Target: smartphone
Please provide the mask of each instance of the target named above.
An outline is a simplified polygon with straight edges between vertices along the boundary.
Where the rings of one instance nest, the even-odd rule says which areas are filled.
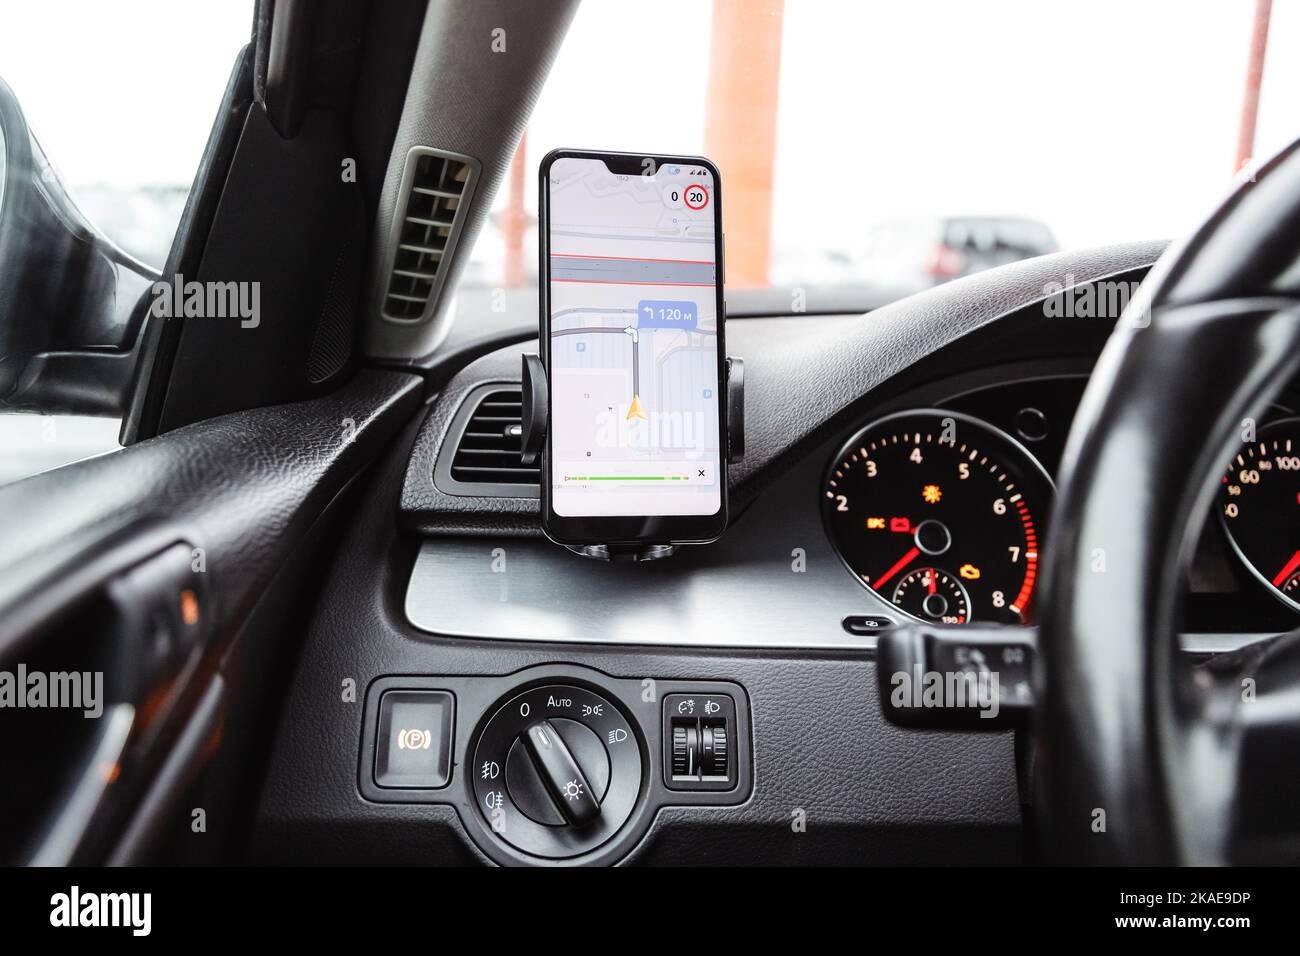
[[[542,476],[542,529],[555,542],[567,545],[690,544],[719,538],[727,522],[726,405],[721,184],[718,167],[702,157],[620,153],[560,149],[547,154],[539,167],[540,338],[550,397]]]

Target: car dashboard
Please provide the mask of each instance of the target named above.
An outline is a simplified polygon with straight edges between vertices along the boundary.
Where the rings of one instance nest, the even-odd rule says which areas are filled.
[[[899,622],[1032,624],[1036,551],[1049,534],[1052,496],[1069,426],[1087,381],[1087,361],[1065,362],[1055,374],[1042,374],[1040,364],[977,369],[906,392],[874,407],[844,433],[815,447],[752,499],[719,543],[683,551],[662,562],[623,565],[584,560],[536,535],[453,534],[427,538],[421,545],[406,590],[405,611],[411,625],[426,633],[470,638],[653,645],[873,649],[878,632]],[[1190,646],[1203,651],[1229,650],[1259,635],[1293,627],[1296,613],[1254,573],[1231,539],[1223,521],[1208,519],[1186,575],[1184,624]],[[992,491],[953,514],[966,523],[963,552],[956,541],[926,551],[883,581],[890,562],[876,558],[877,581],[863,580],[863,540],[878,539],[905,557],[915,540],[940,523],[926,517],[946,502],[926,503],[924,495],[956,495],[991,467],[983,442],[996,442],[1009,470],[1024,476],[1002,496]],[[928,483],[897,470],[899,488],[882,465],[860,490],[869,503],[860,509],[846,498],[855,459],[869,440],[905,446],[895,456],[903,469],[934,454],[944,454],[944,421],[954,427],[952,483]],[[952,614],[926,614],[917,591],[930,590],[931,578],[937,591],[951,595]],[[996,544],[998,525],[1030,529]],[[998,560],[1008,565],[1007,586],[995,586]],[[962,478],[957,470],[965,461],[979,470]],[[1272,415],[1284,419],[1288,409],[1278,406]]]
[[[721,540],[648,562],[604,562],[578,556],[543,537],[538,517],[537,468],[520,461],[517,444],[521,357],[537,348],[527,325],[431,374],[439,388],[360,498],[317,608],[272,753],[269,781],[259,805],[255,859],[360,862],[619,863],[1019,862],[1033,853],[1022,824],[1032,808],[1033,772],[1024,732],[915,732],[883,717],[874,654],[881,633],[909,622],[1033,625],[1042,551],[1050,546],[1052,501],[1071,423],[1092,370],[1119,314],[1063,319],[1042,304],[1066,271],[1086,282],[1138,281],[1164,245],[1144,244],[1032,260],[950,284],[869,314],[729,318],[727,347],[746,362],[745,459],[730,468],[731,524]],[[1183,647],[1199,657],[1240,647],[1294,626],[1295,609],[1246,558],[1259,548],[1225,519],[1209,514],[1185,573]],[[533,735],[538,717],[586,772],[539,785]],[[427,704],[412,752],[392,749],[399,704]],[[1264,486],[1236,467],[1225,473],[1222,507],[1243,506]],[[323,691],[344,679],[357,684],[357,706],[331,704]],[[611,815],[586,824],[588,790],[601,792]],[[1259,425],[1262,436],[1295,405],[1289,392]],[[403,761],[438,760],[405,778]],[[317,782],[307,801],[300,782]]]

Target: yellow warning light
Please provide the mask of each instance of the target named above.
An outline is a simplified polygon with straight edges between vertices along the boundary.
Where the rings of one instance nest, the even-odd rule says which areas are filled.
[[[980,569],[970,563],[960,566],[959,573],[962,578],[969,580],[976,580],[980,579],[981,575]]]
[[[939,502],[942,497],[942,493],[940,487],[934,484],[929,484],[924,486],[922,494],[924,499],[927,503],[934,504]]]
[[[869,530],[884,530],[886,526],[884,517],[868,517],[866,520],[866,528]]]

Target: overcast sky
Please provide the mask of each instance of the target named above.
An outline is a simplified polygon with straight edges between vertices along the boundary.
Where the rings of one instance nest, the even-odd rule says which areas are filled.
[[[785,6],[774,203],[776,243],[851,242],[866,222],[886,217],[941,213],[1023,214],[1045,220],[1066,247],[1181,234],[1195,225],[1230,185],[1254,4],[1248,0],[998,0],[898,0],[788,0]],[[530,162],[557,145],[696,152],[703,148],[709,21],[705,4],[664,0],[635,8],[654,12],[632,17],[625,2],[595,0],[581,9],[530,125]],[[1300,2],[1275,0],[1257,138],[1257,155],[1276,151],[1300,133]],[[641,81],[613,84],[601,79],[644,69]]]
[[[13,88],[32,127],[61,174],[69,183],[171,184],[192,182],[237,52],[251,35],[253,11],[251,0],[0,0],[0,76]]]
[[[1253,3],[1248,0],[1089,0],[1085,1],[787,0],[785,17],[774,200],[777,245],[833,249],[856,242],[867,224],[880,218],[938,213],[1021,214],[1043,219],[1066,247],[1181,234],[1201,219],[1230,183]],[[14,88],[47,150],[71,183],[189,183],[236,52],[249,35],[253,5],[236,0],[38,0],[0,0],[0,73]],[[557,145],[668,152],[701,152],[710,28],[709,6],[696,0],[585,0],[530,126],[529,164]],[[1300,1],[1275,0],[1256,153],[1274,151],[1300,132]]]

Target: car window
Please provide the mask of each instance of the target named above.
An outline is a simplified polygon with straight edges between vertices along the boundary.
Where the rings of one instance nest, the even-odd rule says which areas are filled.
[[[28,123],[82,213],[128,252],[152,266],[162,267],[237,53],[250,39],[253,10],[250,2],[180,3],[157,0],[99,3],[88,0],[42,0],[38,3],[6,4],[0,36],[0,75],[20,101]]]
[[[164,265],[238,51],[249,41],[253,22],[253,2],[185,3],[163,0],[99,3],[88,0],[43,0],[5,5],[0,22],[0,137],[6,137],[0,150],[0,400],[0,483],[116,448],[121,413],[40,415],[29,410],[37,399],[18,391],[25,371],[29,381],[41,355],[67,347],[130,349],[131,343],[113,339],[125,315]],[[99,255],[47,259],[60,265],[57,286],[80,291],[74,324],[66,298],[47,311],[48,323],[68,329],[66,336],[41,343],[21,331],[17,315],[7,314],[17,301],[30,302],[22,270],[33,271],[45,237],[81,245],[88,234],[103,237]],[[33,208],[45,232],[33,226]]]
[[[557,146],[707,154],[721,165],[728,250],[728,292],[734,310],[746,287],[804,283],[814,305],[817,287],[881,273],[882,295],[891,297],[1022,256],[1124,241],[1175,237],[1191,229],[1232,185],[1237,168],[1255,4],[1226,0],[1189,6],[1182,0],[1096,0],[1087,4],[1013,0],[980,3],[919,0],[903,3],[753,1],[740,4],[661,0],[630,29],[625,4],[595,0],[582,4],[530,121],[521,152],[521,190],[502,187],[461,288],[462,313],[489,303],[535,295],[535,169],[542,155]],[[1251,153],[1267,157],[1300,132],[1300,4],[1274,4]],[[671,64],[672,82],[608,83],[602,77],[626,75],[630,64]],[[977,255],[945,259],[940,219],[953,222],[950,242]]]

